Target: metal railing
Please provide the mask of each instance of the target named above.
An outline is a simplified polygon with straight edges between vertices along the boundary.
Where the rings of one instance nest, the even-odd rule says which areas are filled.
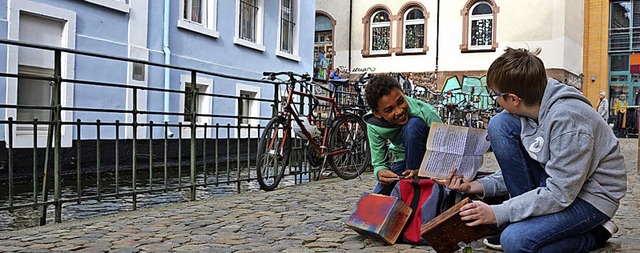
[[[43,80],[51,85],[51,105],[28,105],[0,103],[0,116],[4,112],[0,125],[5,134],[0,147],[0,181],[6,182],[0,191],[0,211],[12,211],[23,208],[41,208],[40,225],[47,223],[47,205],[54,205],[54,222],[62,222],[63,203],[80,204],[89,200],[121,199],[126,198],[133,210],[139,208],[138,197],[147,194],[161,194],[171,191],[188,191],[188,200],[195,200],[198,192],[223,184],[236,185],[236,191],[241,192],[245,184],[255,182],[255,154],[262,127],[277,109],[280,85],[275,82],[119,57],[63,48],[0,39],[0,45],[19,48],[31,48],[54,53],[53,76],[38,76],[19,73],[0,73],[0,85],[16,85],[22,80]],[[62,72],[64,55],[92,59],[100,64],[104,61],[112,61],[122,64],[143,64],[150,68],[171,69],[171,75],[189,74],[189,84],[198,84],[198,78],[204,77],[253,83],[273,90],[273,98],[251,98],[192,90],[188,91],[75,78],[69,78]],[[189,110],[177,111],[138,110],[143,103],[139,96],[139,92],[147,92],[147,96],[156,96],[168,93],[175,97],[187,96],[210,99],[212,107],[230,102],[241,104],[241,100],[249,100],[262,106],[271,105],[265,117],[229,114],[199,113],[198,99],[190,99]],[[110,106],[67,105],[62,100],[62,91],[65,86],[75,86],[75,97],[94,95],[102,89],[131,94],[131,109],[123,109],[115,102]],[[295,143],[294,152],[299,152],[297,161],[290,162],[288,174],[296,184],[312,180],[318,172],[309,166],[303,152],[302,143]],[[20,110],[48,110],[51,118],[26,120],[9,117],[8,112]],[[28,148],[16,146],[16,137],[33,135]],[[244,118],[255,124],[240,124]],[[305,109],[305,101],[299,101],[300,107]],[[71,139],[66,147],[64,138]],[[183,123],[183,118],[194,119]],[[21,194],[30,196],[16,198]],[[83,76],[97,76],[92,73]],[[114,70],[103,69],[110,73]],[[162,120],[166,116],[171,120]]]

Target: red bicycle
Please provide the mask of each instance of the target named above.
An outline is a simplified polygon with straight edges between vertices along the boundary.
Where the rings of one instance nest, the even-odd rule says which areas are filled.
[[[270,120],[263,131],[258,147],[257,158],[257,178],[261,188],[267,191],[273,190],[283,178],[285,170],[289,162],[293,142],[296,138],[300,138],[307,144],[305,151],[310,164],[324,167],[328,165],[340,177],[346,180],[355,178],[362,174],[370,164],[370,153],[365,122],[358,115],[344,112],[332,97],[327,97],[314,95],[310,88],[313,84],[308,74],[300,75],[289,72],[263,72],[264,76],[273,81],[277,79],[287,85],[287,97],[281,112]],[[294,95],[311,98],[313,108],[319,104],[319,101],[325,101],[329,105],[327,118],[323,121],[325,126],[323,131],[319,131],[317,125],[319,121],[313,114],[314,109],[311,109],[309,115],[300,115],[294,100]],[[339,85],[348,85],[348,82],[341,83],[335,82],[332,89],[319,86],[324,89],[330,90],[329,95],[332,96]],[[297,83],[304,91],[295,90]],[[285,76],[289,79],[282,81],[278,76]],[[291,129],[296,129],[295,136]]]

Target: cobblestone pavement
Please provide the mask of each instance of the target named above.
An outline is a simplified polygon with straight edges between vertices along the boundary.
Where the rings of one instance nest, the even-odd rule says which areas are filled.
[[[97,252],[164,252],[168,251],[189,252],[434,252],[430,247],[401,244],[387,245],[366,238],[345,227],[343,223],[351,212],[361,193],[372,189],[374,182],[370,173],[361,180],[349,180],[331,179],[278,189],[272,192],[251,192],[208,200],[176,204],[163,207],[140,210],[121,214],[26,229],[0,234],[0,252],[41,252],[64,251]],[[614,219],[620,230],[600,252],[640,252],[639,178],[637,168],[637,139],[621,139],[622,148],[626,158],[628,171],[628,193]],[[485,162],[485,168],[497,168],[492,154],[487,154]],[[493,252],[477,241],[472,244],[475,252]]]

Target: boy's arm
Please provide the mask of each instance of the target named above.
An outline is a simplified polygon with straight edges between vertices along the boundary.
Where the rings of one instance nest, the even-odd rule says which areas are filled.
[[[481,185],[482,189],[482,193],[477,193],[480,198],[489,197],[500,196],[504,196],[509,194],[506,187],[502,173],[501,169],[498,169],[496,172],[485,177],[481,178],[476,181]]]
[[[370,148],[371,158],[372,164],[374,171],[374,177],[379,181],[377,175],[378,171],[384,169],[388,169],[387,143],[385,138],[381,137],[378,132],[374,129],[367,123],[367,132]]]

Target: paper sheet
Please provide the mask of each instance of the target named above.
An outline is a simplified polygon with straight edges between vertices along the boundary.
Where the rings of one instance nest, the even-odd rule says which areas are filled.
[[[456,175],[463,175],[465,183],[471,181],[475,176],[483,161],[483,154],[487,151],[490,146],[488,135],[486,130],[459,126],[448,125],[440,123],[432,123],[427,141],[426,151],[422,161],[418,175],[421,177],[428,177],[441,179],[445,179],[450,173],[453,168],[457,168]]]

